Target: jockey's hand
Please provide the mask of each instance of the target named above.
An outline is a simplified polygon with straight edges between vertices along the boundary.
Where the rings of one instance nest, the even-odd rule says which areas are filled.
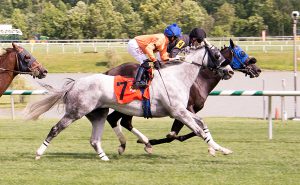
[[[156,60],[154,63],[154,68],[158,70],[161,66],[161,64],[159,60]]]

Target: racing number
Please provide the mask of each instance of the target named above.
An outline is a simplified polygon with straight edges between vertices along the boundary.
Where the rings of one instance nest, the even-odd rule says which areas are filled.
[[[126,87],[127,87],[127,81],[123,81],[125,82],[117,82],[117,86],[119,86],[123,85],[120,96],[120,100],[123,100],[124,95]]]
[[[184,46],[185,42],[182,40],[181,40],[177,43],[176,47],[180,49]]]

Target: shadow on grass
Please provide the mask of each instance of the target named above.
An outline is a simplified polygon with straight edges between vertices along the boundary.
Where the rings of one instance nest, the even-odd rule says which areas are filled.
[[[90,159],[100,159],[96,153],[64,153],[58,152],[60,153],[46,153],[46,154],[42,156],[42,158],[53,159]],[[117,154],[111,154],[107,153],[107,154],[111,161],[112,160],[121,160],[119,159],[133,160],[154,159],[167,159],[173,156],[160,155],[154,154],[125,154],[121,155]],[[23,158],[32,159],[36,158],[34,154],[24,153],[20,155]]]
[[[104,66],[104,67],[108,65],[108,62],[96,62],[96,64],[94,65],[99,66]]]

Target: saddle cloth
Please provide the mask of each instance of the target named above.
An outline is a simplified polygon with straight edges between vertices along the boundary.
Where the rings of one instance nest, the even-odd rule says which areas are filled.
[[[139,100],[141,101],[147,99],[145,100],[149,100],[150,99],[149,86],[145,89],[144,93],[139,89],[134,89],[132,88],[134,80],[134,78],[129,78],[121,76],[115,76],[114,81],[114,90],[117,100],[119,104],[124,104],[129,103],[134,100]]]

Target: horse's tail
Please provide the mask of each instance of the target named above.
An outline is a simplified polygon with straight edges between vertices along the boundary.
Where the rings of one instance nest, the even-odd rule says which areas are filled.
[[[57,104],[64,104],[65,102],[66,97],[67,93],[71,90],[74,85],[75,80],[69,78],[67,82],[66,82],[61,90],[58,90],[49,85],[45,84],[39,84],[41,85],[48,90],[50,95],[47,97],[43,99],[28,105],[25,109],[24,111],[26,120],[35,120],[39,118],[39,116],[46,112],[52,108]]]

